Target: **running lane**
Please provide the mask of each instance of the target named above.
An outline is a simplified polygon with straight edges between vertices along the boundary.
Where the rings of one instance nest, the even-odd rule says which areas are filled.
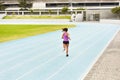
[[[67,57],[65,56],[65,52],[63,52],[62,44],[61,35],[62,34],[60,30],[58,31],[48,33],[40,35],[22,39],[18,40],[10,41],[11,42],[0,43],[0,80],[82,80],[83,78],[98,56],[100,56],[101,52],[106,46],[110,40],[111,40],[118,30],[118,27],[115,25],[106,24],[88,23],[82,23],[78,25],[77,26],[77,27],[69,29],[69,31],[71,38],[69,50],[69,57]]]

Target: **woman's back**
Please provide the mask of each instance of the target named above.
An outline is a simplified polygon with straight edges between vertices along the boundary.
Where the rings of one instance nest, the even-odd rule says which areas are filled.
[[[63,40],[65,41],[69,41],[68,33],[66,31],[63,35]]]

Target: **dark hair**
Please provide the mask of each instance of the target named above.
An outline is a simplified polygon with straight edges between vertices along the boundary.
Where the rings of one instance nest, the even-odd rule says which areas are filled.
[[[63,28],[62,30],[67,32],[68,30],[68,28]]]

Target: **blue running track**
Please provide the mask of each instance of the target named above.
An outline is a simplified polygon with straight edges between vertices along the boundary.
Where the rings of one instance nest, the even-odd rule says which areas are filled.
[[[86,23],[85,23],[80,23],[77,27],[69,29],[69,31],[71,38],[69,50],[69,55],[71,56],[67,57],[65,56],[65,52],[63,52],[62,41],[61,36],[62,32],[60,30],[58,31],[48,33],[31,37],[18,40],[11,41],[3,43],[0,43],[0,80],[82,80],[85,75],[88,71],[89,69],[95,61],[98,56],[100,56],[101,52],[106,46],[110,40],[111,40],[118,30],[118,26],[109,24]]]

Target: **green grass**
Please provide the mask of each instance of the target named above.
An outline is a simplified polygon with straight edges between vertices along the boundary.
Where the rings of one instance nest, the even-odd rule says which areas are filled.
[[[70,19],[72,17],[70,16],[66,16],[68,15],[64,16],[40,16],[28,15],[22,15],[24,16],[20,15],[8,15],[10,16],[6,16],[2,19]]]
[[[49,32],[55,31],[56,30],[60,30],[65,27],[70,28],[70,27],[74,27],[76,25],[0,25],[0,42],[5,42],[6,41],[18,39],[23,38],[30,36],[38,35],[39,34],[43,34]]]

